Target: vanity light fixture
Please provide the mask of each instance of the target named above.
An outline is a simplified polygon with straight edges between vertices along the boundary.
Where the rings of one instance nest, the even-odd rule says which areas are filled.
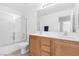
[[[42,9],[52,6],[56,5],[56,3],[41,3],[41,9]]]

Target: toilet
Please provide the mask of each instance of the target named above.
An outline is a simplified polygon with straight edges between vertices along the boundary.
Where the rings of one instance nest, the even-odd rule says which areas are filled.
[[[24,54],[28,52],[28,46],[29,46],[27,42],[23,42],[20,44],[21,48],[21,54]]]

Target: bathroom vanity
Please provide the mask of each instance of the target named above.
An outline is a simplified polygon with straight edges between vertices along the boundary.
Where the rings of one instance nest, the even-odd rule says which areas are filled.
[[[29,55],[32,56],[79,56],[79,40],[77,39],[69,38],[71,37],[62,36],[58,35],[60,36],[56,35],[51,35],[37,34],[30,34],[29,38],[30,36],[29,41]]]

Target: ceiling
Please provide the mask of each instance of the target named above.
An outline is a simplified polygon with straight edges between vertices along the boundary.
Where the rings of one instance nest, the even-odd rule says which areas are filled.
[[[46,15],[52,13],[58,12],[63,10],[72,9],[75,5],[75,3],[59,3],[55,5],[47,8],[41,9],[38,11],[38,16],[41,16]]]
[[[10,8],[19,12],[23,14],[27,14],[29,12],[38,8],[39,6],[40,8],[40,3],[0,3],[0,6],[4,6]]]
[[[23,14],[27,14],[33,10],[38,10],[38,16],[47,15],[48,14],[57,12],[68,9],[72,9],[74,7],[75,3],[59,3],[53,6],[47,8],[41,9],[39,9],[41,5],[41,3],[0,3],[0,6],[4,6],[10,8],[19,12]]]

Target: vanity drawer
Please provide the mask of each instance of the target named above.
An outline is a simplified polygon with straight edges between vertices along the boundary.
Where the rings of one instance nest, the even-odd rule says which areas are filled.
[[[48,53],[44,51],[42,51],[41,54],[41,56],[50,56],[50,53]]]
[[[51,52],[50,51],[50,47],[46,46],[41,45],[43,46],[41,46],[41,51]]]
[[[34,53],[31,53],[30,51],[29,56],[34,56]]]
[[[41,45],[45,45],[50,46],[50,39],[46,38],[43,37],[41,40]]]

